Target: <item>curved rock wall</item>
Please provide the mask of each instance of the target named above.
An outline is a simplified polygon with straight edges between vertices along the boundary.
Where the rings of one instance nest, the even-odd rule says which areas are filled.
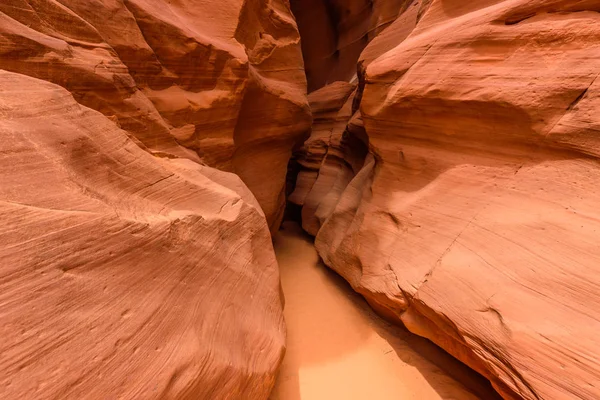
[[[0,70],[0,160],[0,212],[3,223],[0,229],[0,313],[2,341],[0,345],[0,398],[68,399],[95,398],[161,399],[168,398],[235,398],[264,399],[269,395],[283,352],[285,337],[277,267],[266,222],[257,202],[238,177],[184,159],[156,157],[141,149],[108,118],[77,103],[69,92],[55,84]]]
[[[284,207],[285,172],[292,146],[310,126],[310,114],[306,98],[306,86],[298,32],[287,2],[283,0],[255,1],[229,0],[225,1],[185,0],[11,0],[0,4],[0,68],[55,83],[69,90],[80,104],[98,111],[112,119],[136,141],[157,156],[187,158],[240,175],[255,195],[266,213],[271,229],[277,230]],[[269,163],[256,162],[256,148]]]
[[[369,44],[360,57],[361,83],[355,105],[362,115],[370,149],[363,166],[342,192],[334,209],[321,217],[315,245],[326,264],[338,272],[382,314],[405,324],[410,330],[433,341],[490,379],[497,390],[507,399],[595,399],[600,397],[600,364],[598,360],[600,249],[597,238],[600,217],[598,213],[600,169],[598,162],[599,100],[600,2],[568,0],[482,0],[476,1],[434,0],[429,3],[414,1],[398,19]]]
[[[315,235],[319,255],[385,316],[432,340],[488,378],[506,399],[597,399],[600,395],[598,351],[600,266],[598,195],[600,4],[599,0],[401,0],[292,2],[301,28],[311,96],[308,100],[297,28],[286,0],[10,0],[0,3],[0,195],[1,228],[0,317],[3,342],[0,346],[0,398],[267,398],[283,353],[284,333],[278,275],[268,233],[277,229],[283,213],[286,166],[293,145],[307,132],[311,123],[309,100],[315,120],[312,136],[298,155],[303,168],[290,201],[302,206],[303,228]]]
[[[0,398],[263,399],[269,395],[284,351],[285,332],[278,273],[268,228],[277,230],[285,202],[285,174],[292,147],[311,124],[298,31],[286,1],[124,0],[7,0],[0,3],[0,211],[3,223],[0,229],[0,333]]]

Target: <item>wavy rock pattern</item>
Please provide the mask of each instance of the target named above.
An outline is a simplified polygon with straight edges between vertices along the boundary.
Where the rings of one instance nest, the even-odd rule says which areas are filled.
[[[1,251],[0,309],[2,342],[0,346],[0,398],[267,398],[283,353],[284,331],[277,266],[264,216],[252,195],[237,177],[184,159],[157,158],[142,150],[106,117],[77,103],[67,91],[53,84],[9,72],[0,72],[0,126],[3,168],[0,175]]]
[[[309,101],[313,114],[314,122],[310,137],[297,152],[296,159],[301,169],[297,174],[295,187],[288,199],[290,203],[301,207],[302,227],[312,235],[316,235],[324,221],[330,216],[343,191],[354,176],[363,166],[368,150],[368,142],[358,111],[353,116],[352,107],[356,92],[356,85],[342,81],[338,81],[309,94]]]
[[[331,189],[340,200],[324,214],[317,213],[319,224],[308,224],[308,231],[316,234],[316,247],[326,264],[338,272],[382,314],[403,323],[412,331],[430,339],[490,379],[497,390],[507,399],[595,399],[600,397],[600,363],[598,359],[600,250],[597,239],[600,228],[598,209],[600,170],[598,161],[599,101],[600,1],[563,0],[482,0],[474,1],[436,0],[429,2],[414,1],[396,20],[367,46],[359,58],[359,86],[355,106],[362,116],[370,149],[363,166],[343,190]],[[318,178],[328,172],[323,168],[312,172]],[[326,188],[320,198],[330,196]]]
[[[380,313],[436,343],[486,377],[505,399],[600,399],[600,367],[597,334],[600,330],[599,164],[600,0],[329,0],[291,1],[301,28],[310,96],[307,100],[299,33],[287,0],[10,0],[0,3],[0,240],[0,336],[0,398],[267,398],[283,353],[285,335],[278,274],[269,234],[277,229],[283,216],[286,167],[293,146],[307,134],[314,114],[313,134],[296,156],[302,168],[290,201],[302,207],[303,228],[316,236],[316,247],[325,263],[342,275]]]
[[[0,398],[70,399],[91,398],[265,399],[269,394],[283,355],[285,335],[278,273],[268,228],[276,230],[282,217],[286,168],[292,147],[311,125],[298,32],[286,1],[112,0],[9,0],[0,3],[0,211],[3,223],[0,229],[0,334]]]

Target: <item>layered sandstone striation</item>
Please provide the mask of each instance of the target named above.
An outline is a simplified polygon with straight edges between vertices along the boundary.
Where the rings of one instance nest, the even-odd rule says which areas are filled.
[[[292,146],[310,126],[310,114],[306,99],[306,83],[297,27],[285,0],[253,1],[231,0],[223,1],[189,0],[172,1],[135,0],[11,0],[0,3],[0,68],[51,82],[66,88],[80,104],[100,112],[118,124],[138,144],[159,157],[182,157],[238,174],[255,195],[265,212],[272,231],[276,230],[282,218],[286,168]]]
[[[286,1],[112,0],[8,0],[0,3],[0,211],[3,223],[0,229],[0,335],[0,398],[225,398],[264,399],[269,395],[283,354],[285,335],[278,273],[268,228],[276,230],[283,215],[286,168],[293,144],[306,132],[311,122],[297,28]]]
[[[77,103],[69,92],[57,85],[3,70],[0,74],[0,120],[2,167],[0,174],[1,249],[0,330],[3,339],[0,348],[0,398],[70,399],[89,398],[207,398],[266,398],[271,390],[283,352],[285,337],[277,265],[264,215],[254,197],[237,177],[184,159],[158,158],[143,150],[108,118]]]
[[[307,212],[318,216],[319,224],[308,223],[308,231],[316,234],[316,246],[325,263],[339,273],[383,315],[404,323],[411,331],[430,339],[491,380],[495,388],[507,399],[595,399],[600,397],[600,366],[597,334],[600,330],[600,249],[597,238],[600,231],[599,150],[600,108],[600,1],[550,0],[483,0],[475,1],[435,0],[431,2],[415,1],[362,52],[358,65],[359,85],[354,108],[360,113],[368,139],[369,155],[344,189],[324,189],[321,199],[335,191],[336,206],[327,205],[327,213]],[[320,180],[320,171],[305,170]]]

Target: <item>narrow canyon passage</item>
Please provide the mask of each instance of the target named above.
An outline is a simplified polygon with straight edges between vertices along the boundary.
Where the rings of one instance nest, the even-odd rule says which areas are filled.
[[[352,291],[344,281],[322,264],[309,236],[295,223],[286,222],[275,239],[275,248],[280,267],[282,284],[285,297],[285,315],[287,326],[287,352],[271,400],[366,399],[384,400],[389,399],[447,399],[466,400],[498,398],[487,382],[431,343],[409,333],[402,328],[390,325],[375,315],[361,297]]]
[[[67,400],[353,400],[409,399],[600,400],[600,4],[597,0],[0,0],[0,338],[0,399]]]

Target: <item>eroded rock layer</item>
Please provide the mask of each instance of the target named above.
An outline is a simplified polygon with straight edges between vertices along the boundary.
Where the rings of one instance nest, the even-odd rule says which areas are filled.
[[[490,379],[495,388],[507,399],[595,399],[600,397],[600,350],[596,334],[600,331],[600,264],[599,165],[600,97],[600,1],[552,0],[481,0],[475,1],[435,0],[431,2],[415,1],[363,51],[359,61],[360,83],[355,104],[361,114],[370,149],[363,166],[343,190],[334,189],[337,204],[317,226],[316,246],[325,263],[342,275],[380,313],[404,323],[411,331],[430,339]]]
[[[286,167],[292,146],[310,126],[310,115],[306,101],[306,85],[298,32],[287,2],[283,0],[253,1],[232,0],[220,1],[192,0],[11,0],[0,3],[0,68],[55,83],[69,90],[79,103],[100,112],[114,121],[142,146],[158,156],[185,157],[223,170],[236,172],[254,193],[265,212],[272,230],[277,230],[283,211]]]
[[[0,291],[0,370],[0,397],[48,399],[111,398],[239,398],[266,399],[283,353],[284,332],[277,266],[264,216],[253,196],[237,177],[184,159],[158,158],[143,150],[108,118],[77,103],[67,91],[57,85],[14,73],[0,71],[0,123],[2,166],[0,177],[1,250]]]

